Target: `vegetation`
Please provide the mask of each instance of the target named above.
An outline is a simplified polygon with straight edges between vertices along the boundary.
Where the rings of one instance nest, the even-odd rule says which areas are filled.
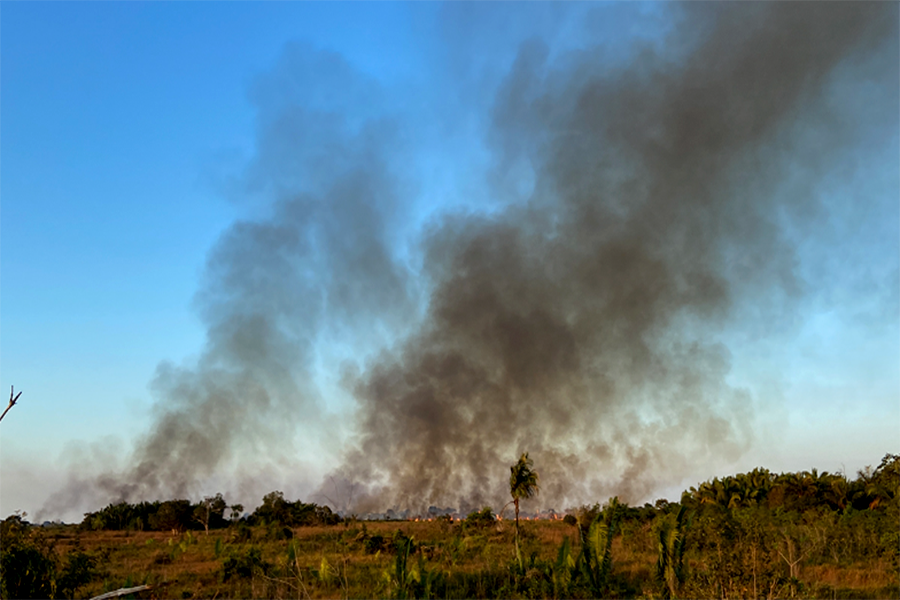
[[[521,572],[524,568],[521,556],[519,542],[519,518],[520,500],[533,498],[539,491],[539,474],[533,470],[533,461],[529,458],[528,453],[523,453],[515,465],[510,467],[511,474],[509,482],[511,495],[515,510],[515,546],[516,556]]]
[[[577,573],[582,575],[590,590],[592,597],[601,598],[610,597],[613,593],[610,578],[612,563],[612,543],[622,516],[622,507],[619,503],[617,498],[613,498],[602,511],[592,510],[582,511],[582,514],[592,516],[587,523],[579,523],[579,530],[581,545],[581,552],[576,563]]]
[[[685,582],[684,559],[685,542],[684,527],[684,518],[686,511],[686,507],[682,505],[676,515],[671,513],[659,517],[654,520],[654,539],[658,539],[658,555],[656,576],[661,588],[662,597],[666,599],[676,598]]]
[[[231,515],[214,496],[195,504],[183,501],[112,505],[86,516],[81,525],[37,527],[16,514],[1,523],[0,594],[3,598],[56,597],[85,598],[119,588],[148,584],[154,588],[136,597],[301,598],[547,598],[632,597],[655,598],[900,598],[900,456],[887,455],[878,467],[861,471],[855,479],[815,471],[775,475],[763,469],[706,482],[685,492],[679,501],[632,507],[615,499],[572,511],[565,520],[520,520],[520,557],[513,553],[516,530],[486,507],[463,520],[373,521],[342,520],[325,507],[286,500],[280,492],[269,493],[251,515]]]
[[[99,559],[105,553],[88,554],[82,551],[78,544],[62,557],[54,551],[52,541],[31,526],[19,515],[14,515],[1,522],[0,533],[2,537],[2,549],[0,553],[0,595],[4,598],[41,598],[74,597],[79,590],[104,573],[98,569]]]
[[[273,529],[312,525],[337,524],[341,519],[329,507],[285,500],[282,492],[274,491],[263,497],[263,501],[253,514],[242,520],[243,506],[239,504],[231,505],[230,520],[226,520],[224,515],[229,506],[221,494],[205,498],[195,505],[184,499],[131,504],[124,502],[112,504],[96,512],[87,513],[79,527],[88,531],[170,531],[179,533],[194,529],[204,529],[208,535],[210,530],[222,529],[241,522],[251,526],[262,525]]]

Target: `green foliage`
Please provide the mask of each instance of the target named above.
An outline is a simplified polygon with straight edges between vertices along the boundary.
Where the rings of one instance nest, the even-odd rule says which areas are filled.
[[[696,508],[701,505],[715,505],[728,509],[735,509],[762,506],[774,509],[802,512],[821,506],[836,511],[875,509],[896,506],[900,498],[900,455],[886,454],[876,469],[867,468],[858,472],[856,480],[851,481],[841,474],[819,473],[816,469],[794,473],[772,474],[768,470],[759,468],[747,473],[713,479],[685,492],[683,502],[691,508]]]
[[[160,503],[156,502],[151,503],[145,502],[133,505],[123,502],[111,504],[97,512],[85,514],[81,527],[86,530],[129,530],[140,531],[149,529],[149,517],[158,510]]]
[[[691,572],[686,576],[683,588],[686,595],[698,597],[718,596],[727,598],[768,596],[777,597],[788,585],[787,570],[779,554],[784,542],[780,528],[789,525],[799,518],[798,513],[777,513],[764,507],[729,509],[717,506],[706,506],[693,516],[691,527],[684,529],[685,543],[694,558]]]
[[[50,552],[32,543],[24,541],[18,541],[4,546],[0,553],[0,587],[4,598],[50,598],[54,596],[54,585],[56,565]]]
[[[319,565],[319,569],[315,574],[321,583],[327,586],[331,584],[336,577],[337,573],[335,569],[331,565],[325,556],[323,556]]]
[[[319,525],[332,525],[341,522],[341,518],[332,512],[330,508],[312,503],[307,504],[300,501],[291,502],[284,499],[283,493],[279,491],[273,491],[263,497],[263,501],[251,517],[251,521],[257,524],[280,525],[284,527]]]
[[[462,522],[409,523],[396,531],[397,524],[349,522],[344,526],[300,530],[295,522],[305,514],[317,519],[315,505],[286,501],[280,493],[269,495],[261,514],[234,522],[225,536],[197,536],[196,505],[189,505],[188,525],[180,536],[139,534],[115,535],[84,533],[90,523],[147,531],[161,524],[158,512],[167,503],[113,504],[85,519],[80,528],[35,528],[16,515],[0,523],[0,596],[5,597],[88,597],[127,584],[170,582],[162,590],[167,597],[460,597],[557,598],[623,597],[772,598],[900,598],[900,507],[897,503],[897,458],[888,454],[878,467],[864,469],[856,479],[814,471],[776,475],[763,469],[710,481],[684,494],[681,502],[662,501],[632,508],[613,499],[605,506],[586,506],[564,523],[522,523],[516,557],[510,556],[511,528],[498,527],[491,508],[477,511]],[[113,539],[112,562],[90,549]],[[100,583],[99,565],[116,571]],[[176,514],[185,501],[174,501],[166,511]]]
[[[252,530],[248,523],[240,521],[234,531],[233,537],[233,541],[240,543],[249,542],[252,538]]]
[[[420,547],[416,545],[413,538],[398,531],[393,540],[395,551],[395,555],[393,568],[383,571],[382,578],[389,596],[393,598],[403,599],[420,598],[433,598],[441,591],[446,591],[447,583],[442,573],[434,569],[429,569]],[[410,559],[413,555],[417,555],[417,560],[414,564]]]
[[[267,574],[272,565],[262,559],[262,554],[260,549],[254,546],[241,552],[237,551],[233,552],[226,558],[222,561],[222,571],[223,581],[228,581],[233,578],[250,578],[256,573]]]
[[[386,549],[386,543],[384,537],[377,534],[368,537],[365,541],[365,551],[370,554],[376,554]]]
[[[616,496],[609,501],[605,509],[596,515],[588,527],[579,527],[582,548],[577,564],[581,574],[588,585],[594,597],[608,597],[610,588],[609,584],[612,565],[612,542],[617,530],[622,514],[622,508]]]
[[[282,491],[274,491],[265,495],[261,504],[255,511],[252,516],[256,523],[263,524],[286,524],[292,520],[291,518],[289,502],[285,500]]]
[[[78,589],[90,583],[99,575],[97,558],[79,550],[74,550],[67,555],[65,565],[56,583],[57,593],[68,598],[73,597]]]
[[[158,531],[184,531],[190,528],[192,524],[193,507],[188,500],[171,500],[160,503],[158,510],[149,516],[149,523],[150,529]]]
[[[509,482],[511,495],[514,500],[533,498],[539,491],[539,474],[533,470],[533,460],[529,458],[528,453],[523,453],[515,465],[510,467],[511,474]]]
[[[80,527],[88,531],[104,530],[157,531],[185,531],[193,528],[216,529],[229,525],[225,518],[225,512],[228,507],[221,493],[205,498],[195,505],[186,500],[176,500],[148,502],[133,504],[125,502],[113,503],[98,511],[86,513]],[[242,505],[235,505],[232,509],[242,511]],[[240,513],[230,515],[236,520]]]
[[[293,530],[289,527],[281,525],[277,523],[273,523],[266,527],[266,538],[272,540],[280,541],[293,539],[294,535]]]
[[[214,496],[205,497],[201,502],[194,506],[192,516],[194,521],[203,526],[208,535],[209,528],[219,528],[224,527],[228,524],[224,517],[224,513],[227,505],[221,493]]]
[[[0,535],[2,542],[0,549],[0,598],[41,598],[72,597],[78,589],[90,583],[99,575],[96,558],[78,549],[69,552],[62,562],[50,543],[18,515],[13,515],[0,523]]]
[[[395,539],[395,547],[397,551],[395,559],[394,578],[393,582],[396,590],[396,597],[401,599],[411,597],[411,585],[418,580],[418,573],[410,573],[408,566],[410,552],[414,547],[414,542],[412,537],[401,535]]]
[[[576,562],[571,550],[570,540],[567,536],[561,544],[557,554],[557,558],[553,566],[551,577],[553,584],[554,597],[559,598],[566,597],[570,597],[573,575],[576,571]]]
[[[658,544],[658,556],[656,572],[657,581],[661,584],[662,597],[668,599],[675,598],[683,585],[685,579],[684,562],[685,540],[684,530],[686,508],[682,505],[676,514],[670,513],[659,516],[653,528],[653,532]]]
[[[487,506],[478,511],[474,511],[467,516],[463,523],[465,528],[470,529],[480,530],[495,526],[497,522],[496,516],[491,507]]]
[[[111,504],[96,512],[86,513],[80,527],[85,530],[184,531],[192,529],[218,529],[240,523],[244,507],[240,504],[230,505],[229,523],[225,516],[229,506],[222,493],[204,498],[195,505],[186,500],[172,500],[161,502],[143,502],[136,504],[122,502]],[[275,491],[266,495],[261,506],[251,516],[251,523],[273,525],[271,535],[278,539],[286,539],[285,528],[309,525],[330,525],[340,522],[341,518],[328,507],[300,502],[290,502],[284,499],[282,492]]]
[[[535,496],[540,490],[538,473],[533,470],[533,461],[526,452],[522,454],[516,464],[510,467],[511,472],[509,481],[510,491],[515,509],[515,551],[520,571],[525,571],[520,551],[519,540],[519,503],[521,499],[529,499]]]

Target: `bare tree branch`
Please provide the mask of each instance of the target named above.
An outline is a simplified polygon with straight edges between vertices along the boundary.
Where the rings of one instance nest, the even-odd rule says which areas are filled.
[[[91,598],[91,600],[106,600],[112,598],[116,598],[121,596],[151,589],[151,585],[143,585],[129,588],[122,588]]]
[[[14,395],[14,388],[15,387],[11,386],[11,390],[9,404],[0,416],[0,422],[8,411],[15,405],[22,393],[21,390],[18,394]]]

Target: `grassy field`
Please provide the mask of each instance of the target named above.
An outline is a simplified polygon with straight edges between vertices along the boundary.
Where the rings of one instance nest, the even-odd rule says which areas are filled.
[[[72,595],[85,598],[119,588],[148,584],[154,587],[137,595],[142,598],[387,598],[591,597],[591,589],[572,582],[562,548],[567,539],[571,558],[581,548],[577,526],[559,521],[527,521],[522,523],[521,567],[515,556],[513,523],[506,521],[478,527],[444,521],[350,522],[334,525],[291,528],[243,526],[211,531],[207,537],[202,531],[170,532],[82,531],[73,525],[31,530],[61,558],[75,551],[97,558],[97,574]],[[890,598],[900,595],[897,570],[888,561],[871,560],[861,563],[802,563],[795,582],[778,575],[778,587],[757,590],[759,597],[801,597]],[[657,555],[649,525],[615,536],[611,548],[612,562],[608,592],[611,597],[661,597],[661,587],[655,578]],[[702,556],[687,554],[687,568],[702,571]],[[787,573],[787,563],[766,565],[770,571]],[[724,591],[725,596],[741,597],[740,590]],[[685,596],[696,595],[686,588]]]
[[[403,596],[403,586],[411,590],[424,580],[442,578],[447,597],[489,597],[516,583],[508,565],[514,560],[513,530],[509,523],[469,532],[445,522],[407,521],[399,522],[352,522],[331,526],[317,526],[274,530],[261,527],[211,531],[209,536],[193,531],[182,533],[140,532],[81,532],[71,526],[48,531],[57,552],[62,555],[77,549],[103,557],[104,577],[79,590],[79,596],[89,597],[116,588],[144,584],[154,585],[156,592],[142,595],[175,598],[233,597],[244,598],[281,597],[315,598],[334,597],[366,598]],[[523,549],[551,561],[564,537],[577,538],[576,529],[558,522],[531,522],[525,529]],[[412,542],[404,570],[399,575],[397,542],[411,538]]]

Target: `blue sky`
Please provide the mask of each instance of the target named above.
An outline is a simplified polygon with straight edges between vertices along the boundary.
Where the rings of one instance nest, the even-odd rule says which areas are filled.
[[[413,60],[400,37],[379,35],[379,21],[400,23],[409,16],[387,5],[363,15],[358,8],[320,5],[185,5],[141,4],[108,6],[78,4],[8,5],[3,10],[3,181],[4,373],[29,371],[21,376],[52,387],[27,393],[53,396],[71,425],[104,422],[107,427],[124,421],[120,399],[144,397],[147,376],[161,357],[179,357],[197,351],[204,335],[189,306],[207,250],[238,211],[219,190],[218,177],[253,154],[253,109],[247,97],[254,78],[276,61],[287,41],[298,39],[322,46],[338,47],[380,75],[390,77],[403,68],[395,58]],[[103,410],[85,414],[78,402],[63,401],[74,393],[83,400],[99,392],[106,399]],[[62,379],[43,377],[48,360],[67,373]]]
[[[522,40],[535,35],[550,47],[550,61],[564,61],[589,27],[607,48],[612,64],[628,65],[634,40],[663,41],[671,26],[655,5],[463,5],[379,3],[3,3],[0,14],[0,186],[0,390],[15,385],[23,397],[0,426],[0,514],[22,509],[34,515],[70,473],[73,456],[122,458],[153,417],[155,398],[148,387],[161,360],[188,365],[201,354],[207,334],[195,301],[210,249],[236,219],[264,219],[271,214],[274,188],[296,176],[313,181],[316,175],[267,160],[266,126],[299,96],[310,106],[336,104],[348,115],[385,114],[402,119],[395,159],[410,161],[407,198],[386,221],[394,253],[416,269],[419,236],[443,210],[495,211],[507,203],[483,190],[474,174],[492,167],[484,131],[498,81],[513,62]],[[814,235],[795,233],[797,269],[808,292],[780,330],[755,327],[752,312],[717,338],[730,350],[729,384],[748,391],[755,408],[756,436],[729,465],[699,466],[683,477],[686,486],[735,468],[855,470],[897,449],[900,420],[900,339],[898,335],[898,119],[888,126],[863,116],[853,122],[854,136],[841,170],[817,176],[814,187],[823,207]],[[404,335],[388,327],[353,338],[336,326],[319,339],[316,377],[326,411],[352,414],[353,401],[340,389],[341,362],[351,355],[368,356]],[[291,480],[277,460],[272,483],[230,484],[227,472],[214,475],[249,502],[273,488],[301,494],[341,461],[332,441],[320,441],[296,459],[309,471]],[[340,57],[361,87],[318,98],[318,79],[330,76],[314,59],[306,72],[303,56],[320,56],[323,50]],[[855,115],[864,114],[867,92],[836,89],[832,102]],[[503,177],[521,181],[515,164]],[[874,63],[875,84],[885,67]]]
[[[111,435],[127,438],[139,432],[150,400],[147,385],[160,359],[180,360],[198,352],[205,334],[190,305],[207,252],[218,235],[240,211],[221,180],[237,176],[254,150],[254,109],[248,97],[254,80],[276,63],[287,42],[298,41],[342,51],[362,69],[385,80],[409,74],[415,67],[410,11],[399,5],[255,4],[70,4],[3,5],[2,21],[2,383],[24,391],[20,407],[43,407],[3,436],[2,459],[10,472],[35,472],[42,481],[28,491],[4,474],[2,512],[38,508],[52,483],[40,476],[58,462],[68,440],[92,440]]]

